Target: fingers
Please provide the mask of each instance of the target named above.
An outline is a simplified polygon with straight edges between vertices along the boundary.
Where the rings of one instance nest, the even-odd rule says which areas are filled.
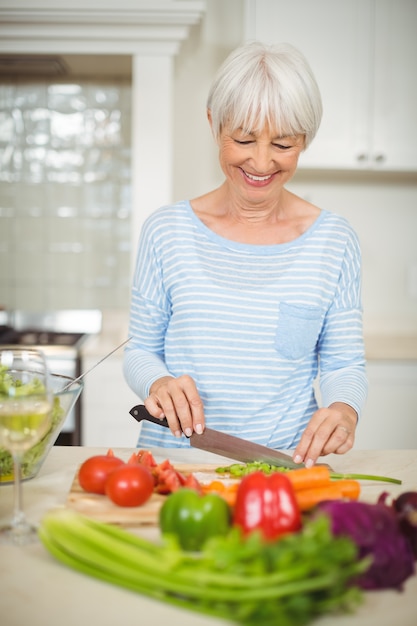
[[[353,447],[354,441],[357,416],[355,411],[350,407],[343,405],[347,407],[345,411],[333,408],[320,409],[314,414],[305,430],[293,456],[295,462],[299,463],[304,462],[307,467],[314,465],[318,458],[331,453],[340,454],[344,454]]]
[[[203,404],[198,392],[194,380],[189,376],[185,375],[177,378],[170,377],[166,377],[155,382],[151,387],[151,391],[149,397],[145,400],[145,405],[149,412],[156,417],[162,418],[166,417],[167,421],[172,432],[176,437],[180,437],[184,433],[187,437],[191,436],[193,432],[202,433],[205,425]]]

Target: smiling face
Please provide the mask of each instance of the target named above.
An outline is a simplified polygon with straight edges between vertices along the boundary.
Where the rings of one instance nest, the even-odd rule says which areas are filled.
[[[253,204],[272,202],[276,200],[282,187],[291,179],[296,170],[299,156],[304,147],[304,136],[300,135],[283,137],[275,131],[267,127],[260,131],[246,131],[242,129],[232,130],[226,126],[222,129],[219,139],[219,162],[228,182],[230,192],[240,198],[241,202]]]

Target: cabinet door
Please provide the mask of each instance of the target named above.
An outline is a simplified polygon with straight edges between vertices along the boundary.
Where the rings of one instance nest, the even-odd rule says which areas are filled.
[[[375,104],[371,121],[373,147],[369,157],[375,162],[375,166],[390,170],[417,171],[417,72],[415,66],[417,55],[417,0],[378,0],[375,4],[375,68],[373,85]]]
[[[417,170],[417,136],[415,111],[417,107],[416,73],[413,66],[417,53],[417,38],[413,35],[417,22],[417,1],[409,0],[294,0],[287,2],[280,0],[248,0],[246,22],[247,26],[246,39],[257,39],[270,43],[285,41],[293,44],[303,52],[313,69],[321,91],[323,103],[323,121],[314,142],[300,159],[300,167],[332,169],[358,169]]]
[[[141,401],[127,385],[124,379],[122,358],[117,355],[102,363],[86,376],[83,394],[84,405],[84,413],[82,429],[82,443],[86,446],[99,446],[113,448],[120,447],[135,448],[140,430],[140,426],[129,413],[130,409]],[[86,357],[84,363],[86,372],[97,362],[97,356],[92,357]]]
[[[417,362],[370,361],[367,366],[369,385],[369,394],[364,410],[356,431],[355,449],[415,449],[417,445],[417,421],[416,416],[417,394]]]
[[[247,3],[247,39],[257,39],[267,43],[287,42],[295,46],[305,55],[313,70],[321,92],[323,104],[323,119],[317,135],[310,147],[300,158],[300,167],[345,168],[357,167],[359,158],[365,160],[368,150],[368,132],[365,122],[366,114],[370,107],[369,92],[371,61],[369,36],[371,19],[370,0],[351,0],[344,2],[329,0],[294,0],[290,2],[279,0],[254,0]]]

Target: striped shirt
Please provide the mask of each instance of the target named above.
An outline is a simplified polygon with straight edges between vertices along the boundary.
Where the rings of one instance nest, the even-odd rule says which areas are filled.
[[[367,393],[362,326],[361,288],[361,254],[356,234],[345,219],[323,210],[308,231],[289,243],[269,245],[244,244],[226,239],[213,232],[195,215],[188,200],[170,206],[162,207],[147,219],[142,229],[132,289],[130,332],[132,339],[125,350],[124,373],[129,386],[144,400],[148,395],[151,384],[162,376],[187,374],[194,378],[204,405],[206,425],[276,449],[294,449],[317,406],[313,384],[319,372],[321,401],[324,407],[335,401],[348,403],[360,415]],[[175,438],[168,429],[144,422],[137,446],[189,447],[186,437]]]

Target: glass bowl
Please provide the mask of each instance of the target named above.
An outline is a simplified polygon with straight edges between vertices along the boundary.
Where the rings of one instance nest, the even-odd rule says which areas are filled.
[[[36,476],[48,454],[58,437],[66,419],[79,397],[83,388],[83,381],[79,381],[73,382],[69,388],[64,390],[64,387],[74,380],[69,377],[58,374],[50,374],[49,379],[54,397],[54,401],[52,415],[52,423],[51,427],[42,440],[24,454],[22,465],[22,480],[27,480]],[[0,484],[9,483],[13,483],[13,462],[10,453],[0,446]]]

